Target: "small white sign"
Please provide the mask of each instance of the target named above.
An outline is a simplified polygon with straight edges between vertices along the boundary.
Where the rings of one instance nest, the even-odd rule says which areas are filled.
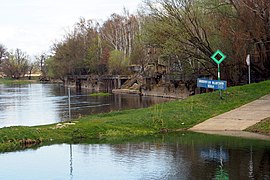
[[[246,60],[247,65],[250,66],[250,54],[248,54]]]

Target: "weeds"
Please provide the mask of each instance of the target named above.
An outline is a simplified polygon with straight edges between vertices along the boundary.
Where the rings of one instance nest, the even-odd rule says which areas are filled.
[[[165,123],[164,122],[162,115],[163,115],[163,105],[165,104],[161,103],[163,104],[158,104],[154,106],[153,107],[153,113],[152,122],[154,129],[160,129],[164,128]]]

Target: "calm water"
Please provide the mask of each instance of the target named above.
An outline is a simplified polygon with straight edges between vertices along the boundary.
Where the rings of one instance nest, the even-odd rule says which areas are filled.
[[[247,140],[235,138],[229,138],[205,135],[193,133],[179,133],[152,138],[138,140],[134,142],[112,145],[85,144],[71,145],[65,144],[42,147],[35,150],[27,150],[19,152],[5,153],[0,154],[0,179],[26,180],[47,179],[53,180],[72,179],[76,180],[93,179],[117,179],[115,180],[128,179],[182,179],[186,180],[197,179],[263,179],[270,179],[270,142],[255,140]]]
[[[27,126],[48,124],[68,120],[68,94],[67,89],[59,85],[45,84],[29,84],[27,85],[0,85],[0,127],[19,125],[27,125]],[[80,92],[71,91],[71,114],[73,118],[83,115],[86,115],[95,113],[108,112],[114,110],[127,109],[145,107],[161,102],[168,101],[168,99],[153,97],[143,97],[131,95],[113,95],[105,97],[90,97],[87,95],[91,92],[86,91]]]

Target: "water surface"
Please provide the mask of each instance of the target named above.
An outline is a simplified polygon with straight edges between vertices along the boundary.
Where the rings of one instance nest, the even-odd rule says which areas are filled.
[[[22,180],[49,179],[113,179],[117,180],[126,179],[182,179],[186,180],[195,179],[270,179],[270,143],[266,141],[250,140],[235,138],[229,138],[192,133],[178,133],[167,135],[147,138],[129,142],[111,145],[99,144],[77,144],[73,145],[65,144],[48,146],[35,149],[18,152],[4,153],[0,154],[0,179],[18,179]]]
[[[46,84],[9,85],[0,85],[0,127],[20,125],[28,126],[49,124],[68,120],[69,116],[68,103],[68,89],[60,85]],[[91,114],[107,112],[117,110],[138,108],[147,107],[160,102],[168,101],[168,99],[155,97],[144,97],[133,95],[112,95],[104,97],[91,97],[88,95],[92,92],[85,90],[86,91],[77,92],[72,88],[71,95],[71,114],[72,118],[76,118],[80,116]]]

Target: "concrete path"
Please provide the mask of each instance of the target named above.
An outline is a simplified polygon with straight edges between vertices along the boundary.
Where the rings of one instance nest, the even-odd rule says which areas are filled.
[[[257,123],[266,118],[270,117],[270,94],[263,97],[248,104],[241,106],[241,107],[220,115],[209,119],[195,126],[190,129],[188,129],[192,131],[205,132],[221,131],[241,131]],[[214,133],[217,134],[222,134],[220,133]]]

